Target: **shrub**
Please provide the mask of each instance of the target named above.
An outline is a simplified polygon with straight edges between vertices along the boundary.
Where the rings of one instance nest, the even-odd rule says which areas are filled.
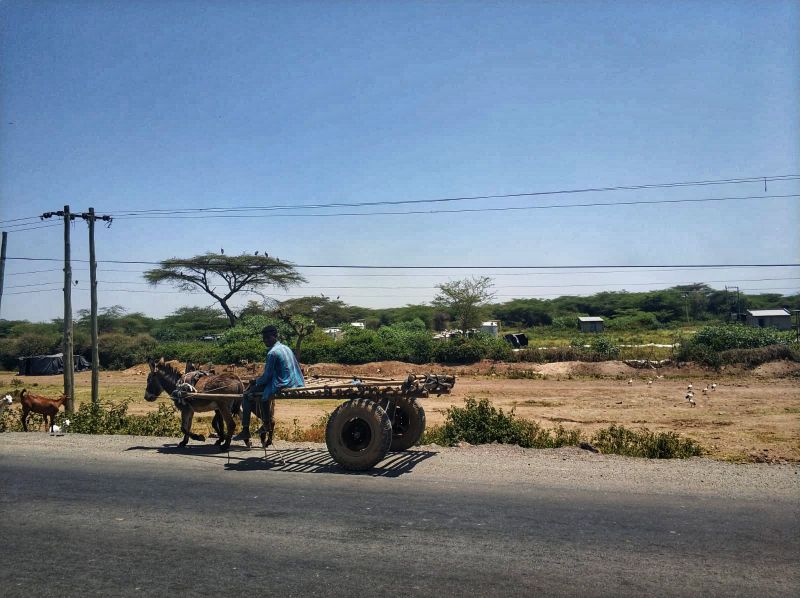
[[[360,364],[380,360],[383,352],[377,332],[371,330],[355,328],[350,328],[345,333],[343,338],[335,344],[335,357],[336,362],[344,364]]]
[[[730,364],[740,364],[746,367],[751,368],[771,361],[780,360],[788,360],[800,362],[800,347],[784,345],[770,345],[770,346],[748,349],[733,349],[722,352],[718,354],[719,363]]]
[[[724,363],[732,363],[724,360],[720,352],[741,349],[755,349],[775,345],[788,345],[792,340],[792,332],[781,332],[774,329],[765,329],[737,324],[726,324],[728,325],[707,326],[701,329],[690,339],[682,344],[678,352],[677,359],[684,361],[695,361],[716,367]],[[737,354],[728,354],[729,359]]]
[[[150,335],[142,334],[130,336],[119,333],[111,333],[100,335],[98,339],[99,359],[101,366],[111,369],[124,369],[144,361],[155,352],[157,342]]]
[[[619,356],[620,350],[619,346],[615,345],[607,336],[602,335],[598,335],[593,337],[590,343],[590,352],[592,353],[593,361],[611,360],[615,359]]]
[[[445,446],[452,446],[462,441],[472,444],[484,444],[496,442],[503,444],[516,444],[525,448],[551,448],[577,444],[580,440],[580,432],[576,430],[568,430],[560,426],[552,430],[541,428],[538,423],[516,417],[513,410],[507,415],[502,409],[496,409],[486,398],[477,401],[473,398],[467,398],[464,407],[452,407],[448,409],[445,423],[441,426],[434,427],[426,432],[421,443],[428,444],[433,442]]]
[[[300,359],[303,363],[312,364],[323,362],[331,362],[335,360],[335,341],[327,335],[323,333],[319,335],[314,334],[308,339],[303,342],[300,353]]]
[[[442,340],[436,343],[434,347],[434,357],[436,362],[447,364],[466,364],[478,362],[483,358],[484,352],[480,344],[476,339],[454,338],[449,340]]]
[[[566,361],[576,361],[581,358],[582,353],[579,349],[569,346],[563,346],[561,347],[556,347],[540,349],[531,347],[526,348],[514,354],[517,360],[523,362],[546,363]]]
[[[69,414],[60,411],[56,418],[56,424],[63,428],[65,419],[71,420],[68,431],[72,433],[99,434],[126,434],[146,436],[181,436],[180,421],[171,405],[163,403],[159,404],[157,411],[142,415],[127,415],[127,403],[105,403],[98,404],[82,403],[75,412]],[[0,431],[22,431],[21,409],[6,409],[0,417]],[[42,427],[43,417],[33,413],[28,420],[29,430]]]
[[[221,363],[220,355],[222,351],[218,344],[207,342],[194,341],[196,342],[170,342],[160,343],[153,349],[152,357],[164,357],[167,359],[175,359],[183,361],[191,361],[194,363]]]
[[[655,433],[643,428],[637,431],[629,430],[621,426],[613,426],[599,430],[592,438],[591,442],[601,452],[636,457],[642,457],[659,459],[674,458],[684,458],[702,455],[702,448],[695,440],[682,438],[674,432],[665,432]]]
[[[308,429],[304,429],[300,428],[297,417],[293,420],[293,424],[291,428],[285,427],[281,425],[276,426],[275,433],[275,438],[292,442],[308,442],[325,443],[325,433],[330,414],[326,413],[318,418]]]
[[[263,361],[267,350],[260,337],[256,339],[239,340],[225,343],[217,349],[216,359],[220,363],[237,363],[243,360],[254,362]]]

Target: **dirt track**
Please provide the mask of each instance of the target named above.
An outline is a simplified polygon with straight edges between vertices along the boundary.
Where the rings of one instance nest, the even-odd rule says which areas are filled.
[[[546,426],[578,427],[586,433],[615,423],[634,428],[645,426],[653,430],[672,430],[696,439],[716,458],[758,461],[800,460],[800,363],[776,362],[748,371],[730,368],[718,374],[697,367],[665,368],[661,370],[637,370],[620,362],[532,364],[495,364],[484,362],[472,366],[451,368],[417,366],[396,362],[384,362],[351,367],[322,364],[312,367],[312,373],[340,373],[399,377],[413,371],[447,371],[460,376],[452,395],[423,399],[429,426],[443,423],[448,406],[461,405],[466,397],[485,398],[507,411],[513,408],[518,416],[536,420]],[[130,413],[142,413],[155,409],[155,405],[142,401],[145,379],[143,368],[132,368],[124,372],[102,372],[101,391],[116,400],[131,399]],[[279,401],[276,410],[277,423],[287,427],[307,427],[337,406],[335,401]],[[44,390],[59,388],[60,379],[52,377],[27,377],[22,379],[29,387],[36,382]],[[89,373],[75,375],[79,402],[88,398]],[[684,398],[688,383],[694,384],[696,407],[692,407]],[[8,389],[13,375],[0,375],[0,389]],[[703,395],[701,390],[714,381],[718,388]],[[532,376],[513,380],[508,376]]]

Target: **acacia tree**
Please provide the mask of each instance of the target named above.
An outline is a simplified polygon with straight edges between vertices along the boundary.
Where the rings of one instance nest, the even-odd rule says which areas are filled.
[[[471,328],[480,323],[482,308],[494,297],[494,293],[490,290],[493,283],[492,279],[488,277],[473,277],[436,285],[440,292],[433,300],[433,305],[438,308],[447,310],[452,313],[459,328],[465,334]]]
[[[296,270],[292,264],[264,255],[253,255],[245,254],[234,256],[210,253],[186,259],[172,258],[161,262],[159,267],[144,272],[144,278],[152,285],[170,283],[179,289],[190,292],[201,290],[216,299],[227,315],[231,328],[235,325],[237,317],[229,305],[231,298],[238,293],[243,292],[261,293],[261,289],[271,286],[285,290],[293,286],[307,281]]]

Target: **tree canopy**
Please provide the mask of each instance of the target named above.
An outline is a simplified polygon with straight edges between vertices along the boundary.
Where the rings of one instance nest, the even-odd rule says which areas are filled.
[[[235,325],[237,317],[228,303],[237,293],[248,292],[262,295],[261,288],[274,287],[285,290],[306,280],[290,263],[265,255],[256,255],[242,254],[237,256],[209,253],[185,259],[173,258],[162,261],[159,267],[144,272],[144,278],[152,285],[171,283],[178,289],[189,292],[203,291],[214,298],[223,309],[231,326]]]
[[[492,279],[488,277],[473,277],[436,285],[440,292],[433,300],[434,307],[447,310],[452,313],[460,330],[465,333],[471,328],[477,326],[480,322],[482,308],[494,297],[494,293],[490,290],[493,283]]]

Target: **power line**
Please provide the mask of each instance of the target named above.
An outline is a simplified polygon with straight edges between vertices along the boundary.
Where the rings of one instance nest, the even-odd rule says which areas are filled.
[[[182,214],[195,214],[199,212],[219,213],[245,211],[270,211],[294,209],[310,209],[344,207],[367,207],[467,201],[487,199],[503,199],[525,197],[559,195],[666,188],[739,184],[774,181],[790,181],[800,179],[800,175],[791,174],[762,177],[752,177],[710,180],[631,185],[623,185],[547,191],[539,191],[502,194],[464,196],[414,200],[355,202],[338,202],[288,205],[223,207],[137,210],[117,213],[115,217],[126,217],[147,214],[173,215]]]
[[[400,205],[453,202],[487,199],[496,199],[588,193],[670,188],[744,184],[791,181],[800,179],[799,174],[776,175],[708,180],[659,183],[634,185],[620,185],[546,191],[536,191],[505,194],[475,195],[415,200],[357,202],[337,202],[310,204],[266,206],[253,206],[165,209],[134,210],[125,212],[119,212],[118,216],[131,216],[143,214],[181,214],[185,213],[260,210],[312,209],[338,207],[371,207],[385,205]],[[0,220],[0,225],[15,222],[40,220],[43,216],[38,215],[28,217]]]
[[[297,268],[320,269],[395,269],[413,270],[417,269],[426,270],[434,269],[443,270],[482,270],[493,269],[546,270],[562,269],[571,270],[584,268],[589,269],[616,268],[627,270],[649,268],[659,269],[664,268],[697,269],[785,267],[800,267],[800,263],[789,262],[785,263],[719,264],[644,264],[634,265],[616,264],[594,265],[590,264],[574,265],[490,265],[486,266],[476,265],[452,265],[438,266],[400,265],[322,264],[292,264],[288,262],[282,262]],[[153,265],[161,265],[162,262],[137,260],[97,260],[97,263]],[[7,260],[30,261],[61,261],[57,258],[47,258],[21,257],[7,257]],[[195,262],[187,261],[176,261],[174,265],[179,266],[191,265]],[[84,263],[89,261],[84,259],[74,259],[75,262]]]
[[[49,224],[37,226],[33,226],[26,228],[21,228],[10,230],[5,231],[9,233],[13,233],[24,232],[34,230],[59,226],[63,225],[60,223],[56,223],[52,224]]]
[[[518,294],[500,294],[494,296],[501,298],[516,298],[520,299],[542,297],[590,297],[603,291],[595,292],[590,295],[570,295],[562,293],[538,293],[533,297],[525,297]],[[172,295],[185,293],[177,290],[172,291],[139,290],[129,289],[104,289],[104,292],[131,293],[144,294],[168,294]],[[404,298],[416,299],[419,295],[399,295],[394,294],[374,295],[348,295],[349,298],[357,299],[368,298],[399,299]],[[741,289],[741,291],[746,291],[762,293],[770,291],[789,290],[800,292],[797,287],[771,287],[767,288],[759,288]],[[8,293],[8,295],[17,295],[47,292],[60,292],[62,289],[42,289],[38,290],[20,291]],[[301,294],[270,293],[270,296],[275,297],[298,298],[306,297],[309,295]],[[87,291],[90,289],[83,287],[77,287],[77,290]]]
[[[226,218],[230,219],[253,218],[313,218],[369,216],[448,214],[519,211],[619,206],[720,202],[739,200],[783,199],[800,197],[800,194],[784,194],[778,195],[736,196],[732,197],[660,200],[641,200],[610,202],[594,202],[575,204],[555,204],[528,206],[517,206],[431,210],[386,211],[372,212],[348,212],[297,214],[228,214],[224,213],[206,214],[187,214],[182,216],[183,219],[213,219]],[[172,219],[174,214],[114,216],[119,219]]]

